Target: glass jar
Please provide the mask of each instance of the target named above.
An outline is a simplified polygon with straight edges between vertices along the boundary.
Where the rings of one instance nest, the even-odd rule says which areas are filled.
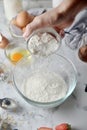
[[[22,0],[4,0],[3,3],[4,3],[4,7],[5,15],[8,20],[10,20],[17,15],[18,12],[22,10]]]

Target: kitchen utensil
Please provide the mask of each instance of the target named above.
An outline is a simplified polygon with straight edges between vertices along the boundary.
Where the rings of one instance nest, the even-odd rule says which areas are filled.
[[[1,99],[0,100],[0,107],[6,110],[15,110],[17,107],[17,103],[15,102],[16,101],[10,98],[3,98]]]

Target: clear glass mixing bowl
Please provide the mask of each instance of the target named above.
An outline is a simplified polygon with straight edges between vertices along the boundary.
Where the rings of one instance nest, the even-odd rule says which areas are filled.
[[[57,54],[52,54],[54,55],[50,55],[47,57],[41,57],[33,55],[31,56],[26,57],[21,60],[17,63],[13,72],[13,77],[14,85],[19,94],[23,97],[22,98],[30,104],[32,104],[32,105],[44,108],[50,108],[58,106],[61,104],[71,95],[75,88],[77,80],[77,73],[75,67],[71,61],[66,58],[62,56]],[[28,78],[37,71],[41,71],[39,70],[54,72],[57,74],[61,75],[62,79],[63,78],[67,85],[68,89],[66,94],[65,97],[64,97],[59,100],[54,101],[50,102],[40,102],[32,100],[26,97],[25,93],[23,91],[24,83],[27,78]]]
[[[54,28],[48,27],[43,27],[45,28],[41,28],[34,31],[28,38],[27,43],[27,47],[30,53],[34,55],[47,56],[56,52],[60,47],[62,43],[62,39],[60,35],[58,34]]]

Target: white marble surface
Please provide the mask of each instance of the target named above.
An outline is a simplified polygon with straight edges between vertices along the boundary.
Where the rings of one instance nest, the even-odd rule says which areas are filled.
[[[75,90],[71,96],[59,107],[48,109],[37,108],[30,105],[24,101],[14,88],[14,86],[12,83],[0,82],[0,98],[7,97],[9,97],[15,99],[18,103],[20,107],[19,107],[18,111],[12,112],[0,109],[0,116],[2,119],[6,119],[9,123],[11,123],[13,128],[17,128],[19,130],[35,130],[39,127],[43,126],[52,127],[53,127],[54,129],[55,125],[65,122],[66,122],[70,123],[72,127],[72,130],[86,130],[87,128],[87,94],[85,91],[85,84],[87,84],[87,63],[84,63],[79,60],[77,53],[77,51],[73,51],[68,48],[63,42],[61,47],[58,53],[60,53],[69,58],[75,65],[77,69],[78,75],[78,82]],[[12,40],[12,38],[9,32],[7,22],[4,16],[4,13],[2,4],[0,1],[0,32],[4,35],[10,40]],[[13,71],[13,66],[6,58],[4,52],[4,50],[0,49],[0,62],[2,62],[8,66],[6,67],[12,68]],[[0,122],[1,124],[1,119]]]

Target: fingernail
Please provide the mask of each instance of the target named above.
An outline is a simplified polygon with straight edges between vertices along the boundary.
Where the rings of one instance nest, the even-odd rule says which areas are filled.
[[[63,37],[65,36],[65,34],[64,30],[60,30],[59,34]]]

